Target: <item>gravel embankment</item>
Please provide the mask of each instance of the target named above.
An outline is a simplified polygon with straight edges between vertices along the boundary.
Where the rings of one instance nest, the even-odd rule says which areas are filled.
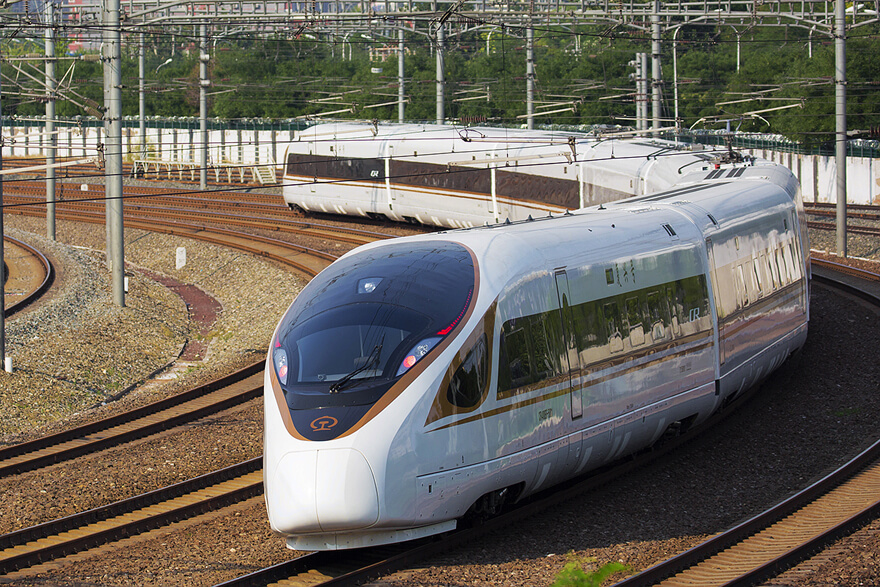
[[[789,494],[841,462],[880,433],[880,367],[875,350],[880,344],[880,315],[854,303],[843,303],[822,287],[814,287],[811,335],[803,352],[726,421],[663,465],[647,468],[536,517],[414,568],[376,581],[376,585],[407,587],[419,585],[549,585],[570,556],[597,564],[617,559],[638,570],[688,547]],[[261,454],[262,405],[253,402],[189,426],[62,465],[1,480],[0,533],[136,494]],[[259,497],[211,515],[207,521],[184,522],[148,536],[138,537],[13,577],[18,585],[210,585],[294,556],[269,530]],[[71,328],[37,318],[30,337],[57,338],[58,347],[79,349],[69,359],[105,378],[98,366],[118,363],[117,389],[133,384],[174,355],[188,334],[184,308],[171,296],[136,275],[126,310],[111,309],[105,269],[91,253],[61,250],[73,258],[64,263],[69,289],[80,269],[91,276],[74,301],[61,302]],[[170,393],[262,356],[274,326],[301,283],[282,270],[251,256],[191,242],[186,243],[190,264],[180,272],[174,271],[175,238],[130,232],[125,252],[130,261],[199,285],[224,304],[208,362],[179,381],[150,392],[151,396]],[[73,393],[73,389],[105,389],[101,380],[89,383],[73,364],[69,369],[73,383],[56,384],[51,375],[58,372],[51,357],[15,355],[18,370],[9,381],[33,371],[41,376],[32,385],[46,407],[23,405],[18,424],[21,434],[7,441],[70,425],[71,419],[50,423],[71,412],[80,412],[73,420],[92,417],[90,407],[106,393]],[[783,576],[777,585],[878,584],[877,554],[880,550],[875,523],[797,573]],[[58,241],[94,248],[103,247],[103,227],[61,226]],[[128,339],[141,337],[145,348],[162,349],[154,360],[129,357]],[[6,224],[42,234],[42,221],[11,217]],[[153,399],[132,392],[101,412]],[[15,404],[6,399],[22,391],[11,386],[3,395],[3,409]],[[101,336],[101,346],[89,344],[93,336]]]
[[[8,233],[50,254],[59,270],[58,282],[50,298],[7,323],[7,353],[13,357],[14,373],[0,375],[0,433],[5,435],[1,442],[9,443],[54,429],[54,422],[95,406],[111,396],[125,396],[102,411],[122,410],[186,388],[228,371],[263,358],[276,322],[303,285],[303,280],[275,265],[245,253],[182,238],[130,230],[126,232],[125,254],[132,271],[125,309],[113,305],[109,277],[104,262],[104,227],[59,221],[55,244],[39,235],[45,234],[45,220],[8,215],[6,222]],[[198,286],[221,302],[223,309],[211,333],[210,360],[192,366],[191,370],[163,386],[151,386],[149,394],[123,394],[177,357],[187,339],[199,336],[180,298],[138,272],[140,266]],[[187,264],[180,270],[175,269],[176,247],[186,246]],[[73,421],[67,420],[59,426],[68,427]]]

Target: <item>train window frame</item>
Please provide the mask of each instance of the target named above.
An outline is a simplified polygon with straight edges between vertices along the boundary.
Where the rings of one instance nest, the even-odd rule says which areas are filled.
[[[454,407],[467,410],[478,406],[485,398],[489,382],[489,366],[488,337],[485,331],[468,351],[458,367],[450,378],[446,391],[446,400]],[[474,370],[476,375],[476,387],[470,386],[470,377],[465,375],[465,370]],[[462,393],[460,387],[454,390],[456,381],[464,381],[469,388]],[[473,365],[476,359],[477,364]]]
[[[601,307],[606,328],[609,352],[613,354],[624,351],[623,334],[623,324],[620,309],[617,301],[608,301]]]
[[[754,282],[756,286],[757,299],[763,298],[764,292],[763,284],[761,275],[760,264],[754,259],[750,262],[752,267],[754,276]]]
[[[624,299],[630,344],[634,347],[645,345],[646,339],[644,325],[644,317],[638,296],[631,296]]]
[[[750,302],[748,292],[746,288],[745,273],[743,267],[744,264],[738,264],[734,270],[734,280],[736,285],[737,297],[737,305],[740,309],[748,307]]]
[[[648,314],[648,320],[650,324],[652,342],[655,343],[667,340],[670,334],[669,325],[669,313],[667,300],[662,297],[660,289],[647,292],[646,298],[646,302]]]

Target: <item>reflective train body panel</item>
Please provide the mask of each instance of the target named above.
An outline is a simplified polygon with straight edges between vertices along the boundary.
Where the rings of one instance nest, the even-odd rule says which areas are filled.
[[[667,189],[692,171],[708,170],[723,151],[702,150],[703,146],[685,146],[662,140],[596,138],[586,134],[492,128],[458,128],[450,126],[406,124],[373,124],[350,122],[317,125],[296,133],[286,152],[284,172],[284,200],[291,207],[308,211],[387,218],[452,228],[470,227],[548,215]]]
[[[276,329],[266,367],[264,472],[267,508],[272,529],[286,537],[289,547],[304,550],[348,548],[401,541],[449,530],[467,513],[493,513],[502,503],[526,496],[652,444],[666,432],[698,424],[767,376],[806,341],[808,317],[808,249],[797,182],[787,169],[770,164],[689,174],[669,190],[550,218],[391,240],[363,246],[347,254],[314,279],[296,299]]]

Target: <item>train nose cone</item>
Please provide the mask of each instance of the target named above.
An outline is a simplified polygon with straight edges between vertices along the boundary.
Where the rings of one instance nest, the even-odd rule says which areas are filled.
[[[374,477],[366,458],[358,451],[350,449],[332,449],[303,453],[289,453],[282,458],[275,472],[272,495],[268,495],[268,508],[273,527],[282,533],[295,534],[362,529],[375,524],[379,518],[378,493]]]

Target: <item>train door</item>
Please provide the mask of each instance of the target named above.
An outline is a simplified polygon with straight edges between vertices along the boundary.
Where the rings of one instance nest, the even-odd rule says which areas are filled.
[[[724,334],[721,330],[721,317],[725,311],[720,290],[721,285],[718,280],[713,243],[711,238],[706,238],[705,242],[708,257],[709,267],[709,271],[711,278],[711,287],[713,294],[712,299],[716,310],[712,312],[716,339],[715,344],[717,356],[716,363],[720,367],[725,363],[726,355],[724,346]]]
[[[580,374],[580,360],[574,331],[567,274],[565,270],[556,270],[555,276],[562,328],[565,356],[562,361],[564,368],[568,368],[568,382],[570,391],[572,419],[580,418],[583,412],[582,401],[582,389],[579,385],[576,387],[572,386],[572,379]]]
[[[393,210],[393,205],[396,199],[396,193],[393,191],[391,183],[391,162],[393,158],[393,145],[386,143],[387,147],[387,151],[384,163],[385,188],[388,206],[389,210]]]

